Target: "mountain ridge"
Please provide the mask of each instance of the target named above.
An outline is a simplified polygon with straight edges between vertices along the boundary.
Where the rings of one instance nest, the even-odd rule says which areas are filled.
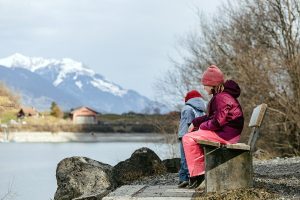
[[[57,102],[65,111],[82,105],[92,107],[100,112],[113,113],[135,112],[140,113],[150,113],[157,112],[158,109],[162,111],[168,110],[166,106],[157,102],[153,101],[133,90],[124,89],[120,86],[109,81],[86,66],[82,63],[69,58],[57,59],[45,59],[41,57],[28,57],[18,53],[4,58],[0,59],[0,80],[4,81],[8,86],[21,93],[22,101],[26,104],[35,104],[30,106],[34,106],[39,109],[44,110],[48,107],[49,108],[52,101]]]

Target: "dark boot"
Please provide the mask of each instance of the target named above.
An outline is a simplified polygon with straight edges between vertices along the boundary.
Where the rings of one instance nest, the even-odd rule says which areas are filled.
[[[203,181],[204,181],[205,177],[204,175],[199,175],[201,176],[190,177],[190,182],[188,186],[186,187],[189,189],[194,189],[200,186]]]
[[[189,181],[182,181],[179,185],[178,183],[178,188],[184,188],[188,186],[189,185]]]

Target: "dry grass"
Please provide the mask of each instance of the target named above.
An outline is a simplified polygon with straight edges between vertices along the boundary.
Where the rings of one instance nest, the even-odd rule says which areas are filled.
[[[264,189],[252,188],[246,188],[248,189],[243,189],[231,190],[226,192],[220,193],[212,193],[204,194],[204,191],[202,190],[198,190],[195,196],[198,196],[194,199],[197,200],[248,200],[252,199],[259,200],[276,199],[277,195],[273,194],[272,192],[268,192],[268,191]]]

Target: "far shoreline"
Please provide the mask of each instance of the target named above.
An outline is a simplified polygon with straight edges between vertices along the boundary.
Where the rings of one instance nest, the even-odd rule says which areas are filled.
[[[150,133],[98,133],[90,132],[86,133],[66,132],[27,132],[11,132],[7,133],[3,132],[0,132],[0,143],[19,142],[27,142],[31,143],[38,142],[60,143],[71,142],[90,143],[113,142],[146,142],[161,143],[165,143],[174,140],[174,135],[170,134]]]

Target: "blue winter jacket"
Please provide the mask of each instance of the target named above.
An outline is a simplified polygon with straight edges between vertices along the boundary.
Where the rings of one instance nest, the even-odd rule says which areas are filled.
[[[193,119],[197,117],[199,117],[205,115],[206,109],[206,103],[202,98],[196,97],[197,98],[192,98],[187,101],[182,109],[181,114],[180,122],[179,126],[178,137],[180,139],[187,133],[189,125],[191,124]]]

